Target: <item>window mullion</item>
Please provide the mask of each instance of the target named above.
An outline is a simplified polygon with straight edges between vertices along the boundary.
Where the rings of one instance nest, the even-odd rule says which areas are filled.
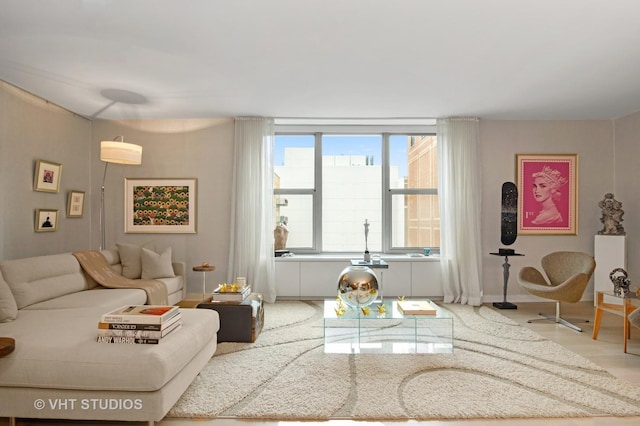
[[[382,161],[382,185],[381,189],[382,203],[382,250],[384,253],[388,253],[391,246],[392,230],[391,219],[392,221],[391,203],[390,180],[390,167],[389,144],[389,133],[382,133],[382,151],[381,155]]]
[[[437,188],[391,188],[387,191],[392,195],[437,195]]]
[[[313,196],[313,226],[314,230],[313,241],[313,248],[315,252],[319,252],[323,251],[322,234],[322,195],[323,191],[322,180],[323,175],[322,166],[322,133],[315,133],[315,160],[314,158],[315,169],[314,184],[315,188]]]

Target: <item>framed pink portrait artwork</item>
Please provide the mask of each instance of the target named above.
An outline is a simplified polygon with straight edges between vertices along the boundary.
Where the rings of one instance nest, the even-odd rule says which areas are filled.
[[[517,185],[519,191],[518,212],[518,235],[577,235],[577,154],[516,154]]]

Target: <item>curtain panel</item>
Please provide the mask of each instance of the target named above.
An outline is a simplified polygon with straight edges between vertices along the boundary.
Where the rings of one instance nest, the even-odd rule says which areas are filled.
[[[439,163],[439,175],[438,192],[440,204],[441,248],[441,272],[444,291],[444,302],[467,304],[478,306],[482,304],[483,291],[482,284],[481,229],[481,175],[479,151],[479,124],[476,118],[446,118],[437,120],[437,132]]]
[[[262,293],[266,302],[274,302],[276,298],[274,251],[272,228],[274,223],[273,216],[273,176],[274,120],[270,118],[236,118],[234,137],[234,163],[233,170],[229,260],[228,269],[228,282],[233,282],[237,276],[246,277],[248,284],[252,286],[253,291]]]

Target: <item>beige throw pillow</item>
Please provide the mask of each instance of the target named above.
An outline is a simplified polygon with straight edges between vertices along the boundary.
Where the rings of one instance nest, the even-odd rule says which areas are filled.
[[[142,270],[141,265],[141,257],[142,247],[137,245],[120,243],[117,243],[118,251],[122,268],[122,276],[132,279],[140,279]]]
[[[16,302],[12,292],[8,285],[0,275],[0,322],[7,322],[13,320],[17,317],[18,311]]]
[[[144,279],[151,279],[173,277],[175,276],[172,264],[172,252],[171,247],[167,247],[163,253],[159,254],[151,250],[144,248],[142,249],[141,260],[142,269],[141,276]]]

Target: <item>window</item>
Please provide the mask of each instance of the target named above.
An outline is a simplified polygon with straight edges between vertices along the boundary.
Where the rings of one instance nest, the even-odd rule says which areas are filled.
[[[274,204],[276,225],[284,222],[289,230],[287,248],[299,253],[340,252],[363,252],[365,247],[364,222],[368,223],[367,249],[372,252],[396,252],[418,251],[425,247],[439,247],[439,209],[437,191],[437,143],[435,134],[361,133],[330,133],[326,132],[306,133],[276,133],[274,163]]]
[[[293,247],[315,251],[314,226],[315,164],[315,135],[281,135],[275,137],[274,158],[274,217],[276,224],[284,223],[289,231],[287,239],[287,247]]]

